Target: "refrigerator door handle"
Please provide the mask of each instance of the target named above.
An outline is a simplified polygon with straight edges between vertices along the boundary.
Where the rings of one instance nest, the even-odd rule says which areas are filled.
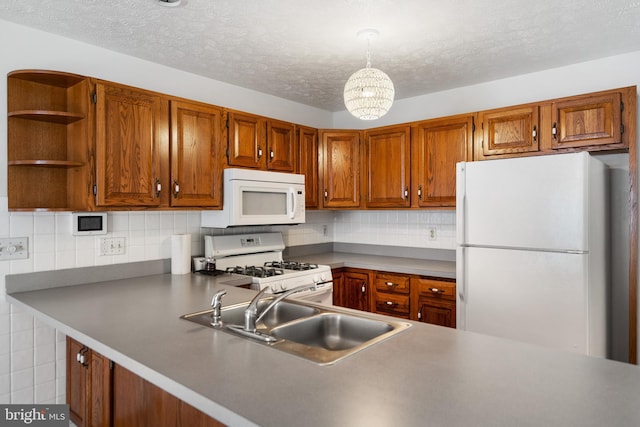
[[[456,166],[457,170],[456,183],[456,233],[457,245],[462,245],[466,244],[465,222],[464,224],[466,205],[465,207],[466,193],[466,187],[465,180],[466,176],[465,171],[465,162],[459,162]]]

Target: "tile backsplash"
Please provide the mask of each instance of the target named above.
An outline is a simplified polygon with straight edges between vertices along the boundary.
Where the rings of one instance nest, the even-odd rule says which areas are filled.
[[[200,211],[108,212],[108,235],[94,236],[72,236],[71,212],[7,212],[7,197],[0,197],[0,237],[28,237],[29,258],[22,260],[0,261],[0,404],[17,403],[65,403],[65,336],[18,307],[5,301],[5,275],[171,258],[171,234],[190,233],[192,254],[203,254],[203,234],[232,234],[271,231],[282,231],[286,246],[297,246],[331,242],[429,248],[453,249],[455,242],[455,211],[308,211],[306,224],[294,226],[268,226],[225,229],[200,228]],[[104,237],[123,237],[125,241],[125,254],[104,256],[100,255],[100,240]],[[431,230],[435,230],[435,239],[430,238]]]

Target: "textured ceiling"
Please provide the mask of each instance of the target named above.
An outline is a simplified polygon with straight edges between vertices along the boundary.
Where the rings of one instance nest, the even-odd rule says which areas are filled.
[[[162,7],[157,0],[1,0],[0,19],[36,28],[186,71],[331,111],[343,110],[342,91],[348,76],[365,65],[366,43],[355,36],[359,29],[376,28],[381,36],[371,44],[372,66],[384,70],[394,81],[397,99],[405,98],[613,55],[640,50],[640,1],[620,0],[446,0],[183,0],[179,7]]]

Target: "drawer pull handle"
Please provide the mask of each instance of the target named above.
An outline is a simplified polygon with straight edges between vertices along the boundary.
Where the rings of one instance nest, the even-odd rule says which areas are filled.
[[[384,304],[391,306],[395,305],[394,304],[392,301],[388,301]]]
[[[442,289],[435,288],[429,287],[431,288],[427,288],[432,292],[437,293],[443,293],[446,291]]]
[[[386,282],[384,283],[388,286],[397,286],[398,284],[391,282]]]

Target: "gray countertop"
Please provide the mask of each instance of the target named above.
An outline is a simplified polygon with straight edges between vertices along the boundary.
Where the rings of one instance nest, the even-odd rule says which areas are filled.
[[[90,284],[11,293],[8,298],[58,329],[224,423],[233,426],[425,426],[631,426],[640,425],[640,368],[627,364],[540,348],[535,346],[441,327],[418,323],[391,338],[329,366],[321,366],[251,341],[180,319],[180,315],[208,308],[212,294],[219,288],[228,288],[223,305],[249,300],[256,292],[222,284],[225,280],[199,275],[156,274]]]
[[[294,256],[290,258],[297,261],[328,265],[332,268],[346,267],[385,271],[390,272],[447,278],[455,278],[455,262],[398,257],[340,252],[327,252],[323,253],[301,256]]]

